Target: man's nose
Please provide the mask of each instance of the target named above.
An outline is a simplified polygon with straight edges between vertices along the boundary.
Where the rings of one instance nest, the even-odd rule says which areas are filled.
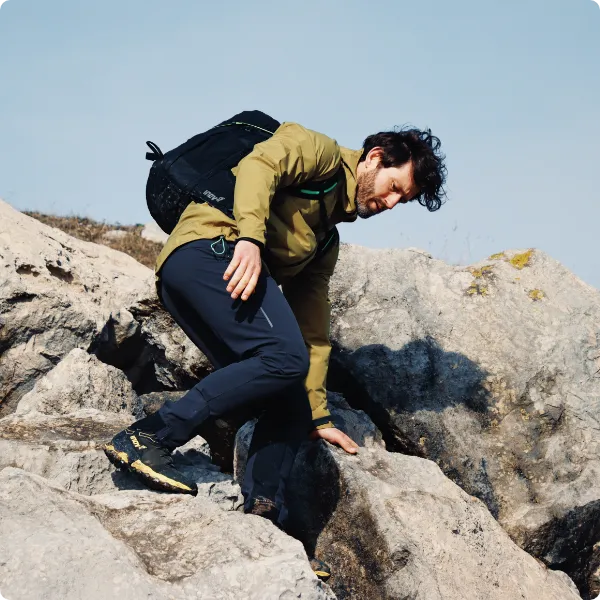
[[[384,203],[387,209],[391,209],[399,203],[406,203],[401,194],[396,193],[387,195],[384,199]]]

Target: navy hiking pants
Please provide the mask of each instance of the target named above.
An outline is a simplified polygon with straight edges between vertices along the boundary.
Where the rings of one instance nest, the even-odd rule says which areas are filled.
[[[157,434],[159,439],[171,448],[183,445],[195,435],[195,430],[209,417],[219,417],[234,413],[238,409],[262,409],[251,443],[242,490],[247,511],[255,500],[265,498],[274,501],[279,512],[278,523],[284,527],[286,519],[285,487],[297,450],[312,428],[311,410],[304,384],[309,364],[308,352],[292,310],[264,264],[255,292],[247,301],[233,300],[227,290],[223,275],[233,255],[234,244],[219,237],[215,240],[197,240],[181,246],[170,255],[161,269],[160,295],[164,306],[195,345],[208,357],[215,369],[178,401],[167,401],[158,412],[167,426]]]

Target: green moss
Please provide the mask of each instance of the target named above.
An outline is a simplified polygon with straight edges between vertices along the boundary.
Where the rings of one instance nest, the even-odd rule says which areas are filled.
[[[529,265],[530,260],[533,254],[533,248],[523,253],[514,255],[509,261],[512,266],[519,270],[521,270],[525,267]]]
[[[541,290],[537,289],[533,289],[528,294],[530,298],[534,301],[540,301],[546,297],[545,293]]]

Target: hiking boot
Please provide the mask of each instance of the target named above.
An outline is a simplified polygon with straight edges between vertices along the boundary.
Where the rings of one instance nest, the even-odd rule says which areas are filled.
[[[244,513],[260,516],[270,521],[281,530],[282,528],[278,521],[280,511],[276,506],[276,504],[273,500],[260,496],[259,497],[251,499],[249,503],[249,507],[244,509]]]
[[[331,576],[331,568],[324,562],[314,557],[309,560],[312,569],[314,573],[321,581],[326,582]]]
[[[142,421],[138,421],[128,428],[117,434],[109,443],[104,446],[104,451],[108,459],[115,467],[128,470],[142,480],[147,486],[157,490],[178,493],[187,493],[195,496],[198,490],[195,482],[187,478],[177,469],[173,466],[171,452],[169,448],[161,444],[154,433],[143,431],[135,426]]]

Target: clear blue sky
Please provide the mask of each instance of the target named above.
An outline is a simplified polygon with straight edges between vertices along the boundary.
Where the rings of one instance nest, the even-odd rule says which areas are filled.
[[[452,263],[467,264],[504,249],[537,247],[551,254],[589,283],[600,288],[600,8],[591,0],[418,0],[408,1],[320,0],[286,1],[107,0],[103,3],[77,0],[10,0],[0,7],[0,196],[18,208],[79,215],[126,224],[149,221],[144,194],[149,162],[144,160],[147,138],[167,149],[241,110],[259,108],[281,120],[294,121],[334,137],[343,146],[358,148],[368,134],[405,123],[431,128],[441,139],[447,157],[449,202],[433,215],[420,206],[400,206],[388,214],[341,227],[344,241],[375,247],[420,247]]]

